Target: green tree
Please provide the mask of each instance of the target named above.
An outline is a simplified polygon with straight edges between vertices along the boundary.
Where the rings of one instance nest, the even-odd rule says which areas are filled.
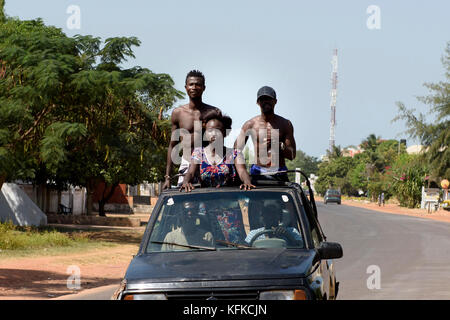
[[[362,162],[359,162],[356,166],[349,170],[347,177],[353,189],[357,191],[361,190],[365,193],[367,190],[368,185],[368,181],[366,173],[366,163]]]
[[[90,36],[67,37],[59,28],[45,26],[41,19],[26,21],[8,18],[0,27],[0,56],[2,75],[0,83],[0,183],[17,179],[31,180],[37,183],[51,181],[60,187],[69,184],[88,187],[88,200],[98,183],[102,182],[113,191],[118,183],[138,184],[144,180],[153,181],[162,177],[164,168],[166,149],[170,135],[170,124],[165,113],[183,93],[176,90],[170,76],[166,74],[156,74],[147,69],[137,66],[126,70],[121,64],[134,55],[132,48],[139,45],[140,41],[134,37],[107,38],[102,46],[101,39]],[[103,206],[109,195],[105,191],[104,196],[100,201],[100,214],[104,215]],[[92,201],[88,202],[88,212],[92,209]]]
[[[376,135],[375,134],[371,134],[367,137],[361,143],[361,147],[366,151],[371,152],[375,152],[380,142],[381,138],[382,137],[376,137]]]
[[[320,162],[316,157],[310,156],[309,156],[304,152],[300,150],[296,150],[296,156],[294,160],[288,160],[286,161],[286,165],[289,170],[296,170],[294,169],[299,168],[309,177],[311,173],[312,174],[317,174],[318,172],[318,165]],[[292,173],[289,174],[291,182],[295,180],[294,176],[296,176]]]
[[[406,152],[406,148],[404,144],[399,145],[399,141],[391,139],[392,140],[386,140],[381,142],[377,147],[376,152],[378,156],[378,163],[383,172],[386,166],[391,166],[395,161],[398,156]]]
[[[343,156],[340,146],[333,146],[332,150],[327,150],[327,155],[329,159],[331,159],[338,158]]]
[[[139,67],[124,69],[120,66],[127,58],[134,57],[132,47],[141,44],[136,38],[108,38],[102,47],[99,39],[88,36],[75,36],[76,44],[79,49],[78,61],[80,65],[79,71],[73,74],[70,84],[73,97],[73,103],[70,111],[60,115],[60,120],[63,125],[51,125],[46,131],[42,147],[42,154],[48,168],[54,172],[69,172],[73,184],[85,186],[88,191],[88,214],[92,208],[92,193],[100,183],[104,183],[105,188],[99,201],[99,215],[105,216],[104,206],[120,182],[134,185],[145,181],[155,181],[162,178],[169,135],[169,122],[161,116],[169,109],[177,99],[182,97],[182,93],[173,88],[174,84],[170,76],[163,74],[154,74],[150,70]],[[86,131],[82,140],[74,141],[65,126],[70,123],[85,127]]]
[[[392,176],[390,177],[393,191],[401,206],[405,206],[411,208],[417,207],[421,200],[421,191],[422,187],[425,183],[427,172],[429,168],[423,162],[419,157],[421,156],[404,154],[397,159],[392,168]]]
[[[360,146],[364,149],[363,156],[365,159],[367,169],[369,173],[369,176],[373,174],[378,171],[381,171],[383,168],[383,164],[380,158],[379,152],[377,154],[377,149],[381,142],[381,137],[376,137],[375,134],[371,134],[361,142]]]
[[[348,157],[340,157],[338,158],[334,158],[329,161],[325,161],[319,164],[318,177],[315,186],[316,191],[320,194],[324,194],[327,188],[337,188],[341,189],[341,192],[348,194],[354,192],[347,178],[349,171],[355,166],[355,162],[354,158]]]
[[[5,11],[4,13],[5,0],[0,0],[0,23],[1,23],[5,22],[6,18]]]
[[[66,37],[58,28],[45,26],[41,20],[23,21],[9,18],[5,22],[0,24],[0,60],[2,64],[2,75],[0,81],[0,188],[2,182],[18,179],[26,179],[33,178],[41,162],[39,147],[46,129],[53,121],[53,112],[62,112],[69,102],[70,96],[67,85],[73,72],[76,68],[75,43],[72,39]],[[82,135],[84,131],[80,126],[76,125],[69,129],[73,140]]]
[[[401,102],[397,102],[399,113],[392,121],[404,120],[408,129],[406,132],[410,137],[419,139],[421,143],[427,148],[421,159],[426,163],[429,163],[432,177],[438,181],[441,179],[450,177],[450,80],[450,42],[448,42],[446,47],[444,56],[442,58],[442,62],[445,69],[445,80],[435,83],[425,83],[424,86],[428,88],[431,93],[429,95],[418,98],[418,101],[430,105],[429,114],[435,116],[431,122],[427,122],[425,115],[421,113],[416,114],[414,109],[409,109]]]

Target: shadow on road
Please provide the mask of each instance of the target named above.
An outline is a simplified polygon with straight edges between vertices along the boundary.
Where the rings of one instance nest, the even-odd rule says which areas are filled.
[[[67,287],[68,274],[33,270],[9,269],[0,269],[0,300],[7,299],[36,299],[48,299],[78,292]],[[120,283],[121,279],[89,278],[81,277],[80,282],[81,290]],[[13,291],[8,288],[14,288]]]

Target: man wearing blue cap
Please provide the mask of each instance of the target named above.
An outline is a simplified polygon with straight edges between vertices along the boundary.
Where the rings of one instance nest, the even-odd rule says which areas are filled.
[[[260,108],[261,114],[245,122],[241,130],[241,132],[235,144],[237,149],[243,150],[249,135],[252,136],[252,141],[255,146],[256,164],[253,164],[250,170],[250,175],[259,175],[287,170],[285,159],[293,160],[296,155],[296,146],[293,134],[293,127],[290,121],[274,113],[274,107],[277,102],[275,89],[267,86],[264,86],[257,91],[257,103]],[[286,173],[274,175],[282,180],[288,181],[288,175]]]

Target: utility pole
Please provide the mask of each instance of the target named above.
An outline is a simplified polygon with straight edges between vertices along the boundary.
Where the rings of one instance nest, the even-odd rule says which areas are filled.
[[[333,57],[331,62],[332,66],[332,72],[331,79],[332,83],[331,96],[331,101],[330,105],[331,109],[330,129],[329,148],[331,154],[333,152],[333,148],[335,145],[335,136],[336,114],[336,108],[337,86],[337,70],[338,64],[337,49],[334,49],[333,53]]]
[[[400,155],[400,152],[401,144],[405,144],[405,148],[406,146],[406,141],[405,139],[401,139],[399,140],[398,149],[398,155]]]

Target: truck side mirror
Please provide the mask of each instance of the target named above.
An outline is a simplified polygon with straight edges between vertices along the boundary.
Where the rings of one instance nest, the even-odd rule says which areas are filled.
[[[342,258],[343,254],[342,246],[338,243],[330,242],[322,242],[317,250],[321,259],[337,259]]]

